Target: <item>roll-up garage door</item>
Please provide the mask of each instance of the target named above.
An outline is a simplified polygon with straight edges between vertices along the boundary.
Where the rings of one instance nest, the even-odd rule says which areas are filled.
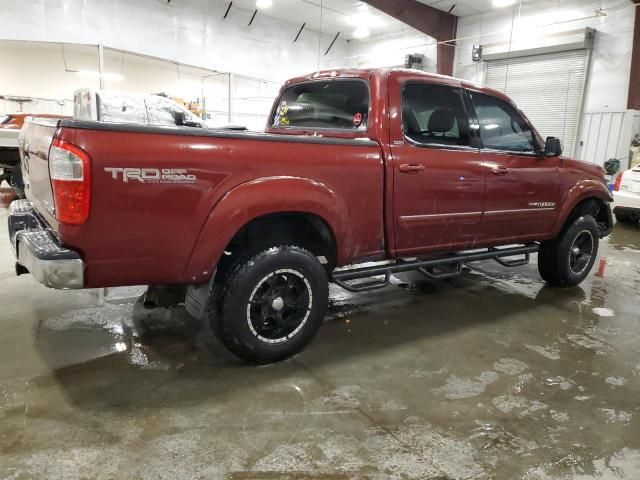
[[[551,136],[561,137],[566,155],[573,155],[578,130],[590,53],[587,49],[527,56],[487,61],[485,84],[505,93],[513,99],[529,118],[544,138]]]

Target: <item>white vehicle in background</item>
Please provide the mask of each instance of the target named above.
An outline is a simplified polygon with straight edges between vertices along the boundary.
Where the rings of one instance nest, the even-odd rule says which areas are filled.
[[[614,189],[613,193],[614,197],[613,211],[618,222],[628,222],[635,223],[640,225],[640,165],[619,174],[614,183]]]

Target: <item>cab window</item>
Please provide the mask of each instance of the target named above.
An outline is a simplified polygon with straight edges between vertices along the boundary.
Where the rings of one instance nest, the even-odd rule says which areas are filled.
[[[305,82],[291,86],[284,91],[279,100],[271,122],[273,127],[288,127],[357,130],[366,130],[369,107],[369,95],[368,86],[365,81],[352,79],[332,79],[330,80]]]
[[[480,135],[485,148],[494,150],[524,153],[535,153],[534,135],[531,129],[520,113],[510,104],[497,98],[475,92],[470,92],[480,127]]]
[[[402,96],[402,118],[404,135],[412,142],[423,146],[469,146],[469,134],[468,123],[461,89],[440,85],[425,83],[409,83],[404,86]]]

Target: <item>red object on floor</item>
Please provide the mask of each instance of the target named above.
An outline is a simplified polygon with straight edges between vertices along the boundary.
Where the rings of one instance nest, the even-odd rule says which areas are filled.
[[[599,262],[598,269],[595,275],[599,277],[603,277],[604,275],[605,270],[606,266],[606,258],[601,258]]]
[[[7,208],[11,202],[17,197],[15,191],[11,188],[0,188],[0,207]]]

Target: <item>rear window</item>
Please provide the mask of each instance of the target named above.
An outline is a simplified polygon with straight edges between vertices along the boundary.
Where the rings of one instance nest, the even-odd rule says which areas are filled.
[[[333,79],[325,81],[315,81],[297,84],[286,89],[281,96],[272,120],[272,127],[289,127],[355,130],[366,130],[369,107],[369,95],[367,82],[360,80],[351,80]]]

